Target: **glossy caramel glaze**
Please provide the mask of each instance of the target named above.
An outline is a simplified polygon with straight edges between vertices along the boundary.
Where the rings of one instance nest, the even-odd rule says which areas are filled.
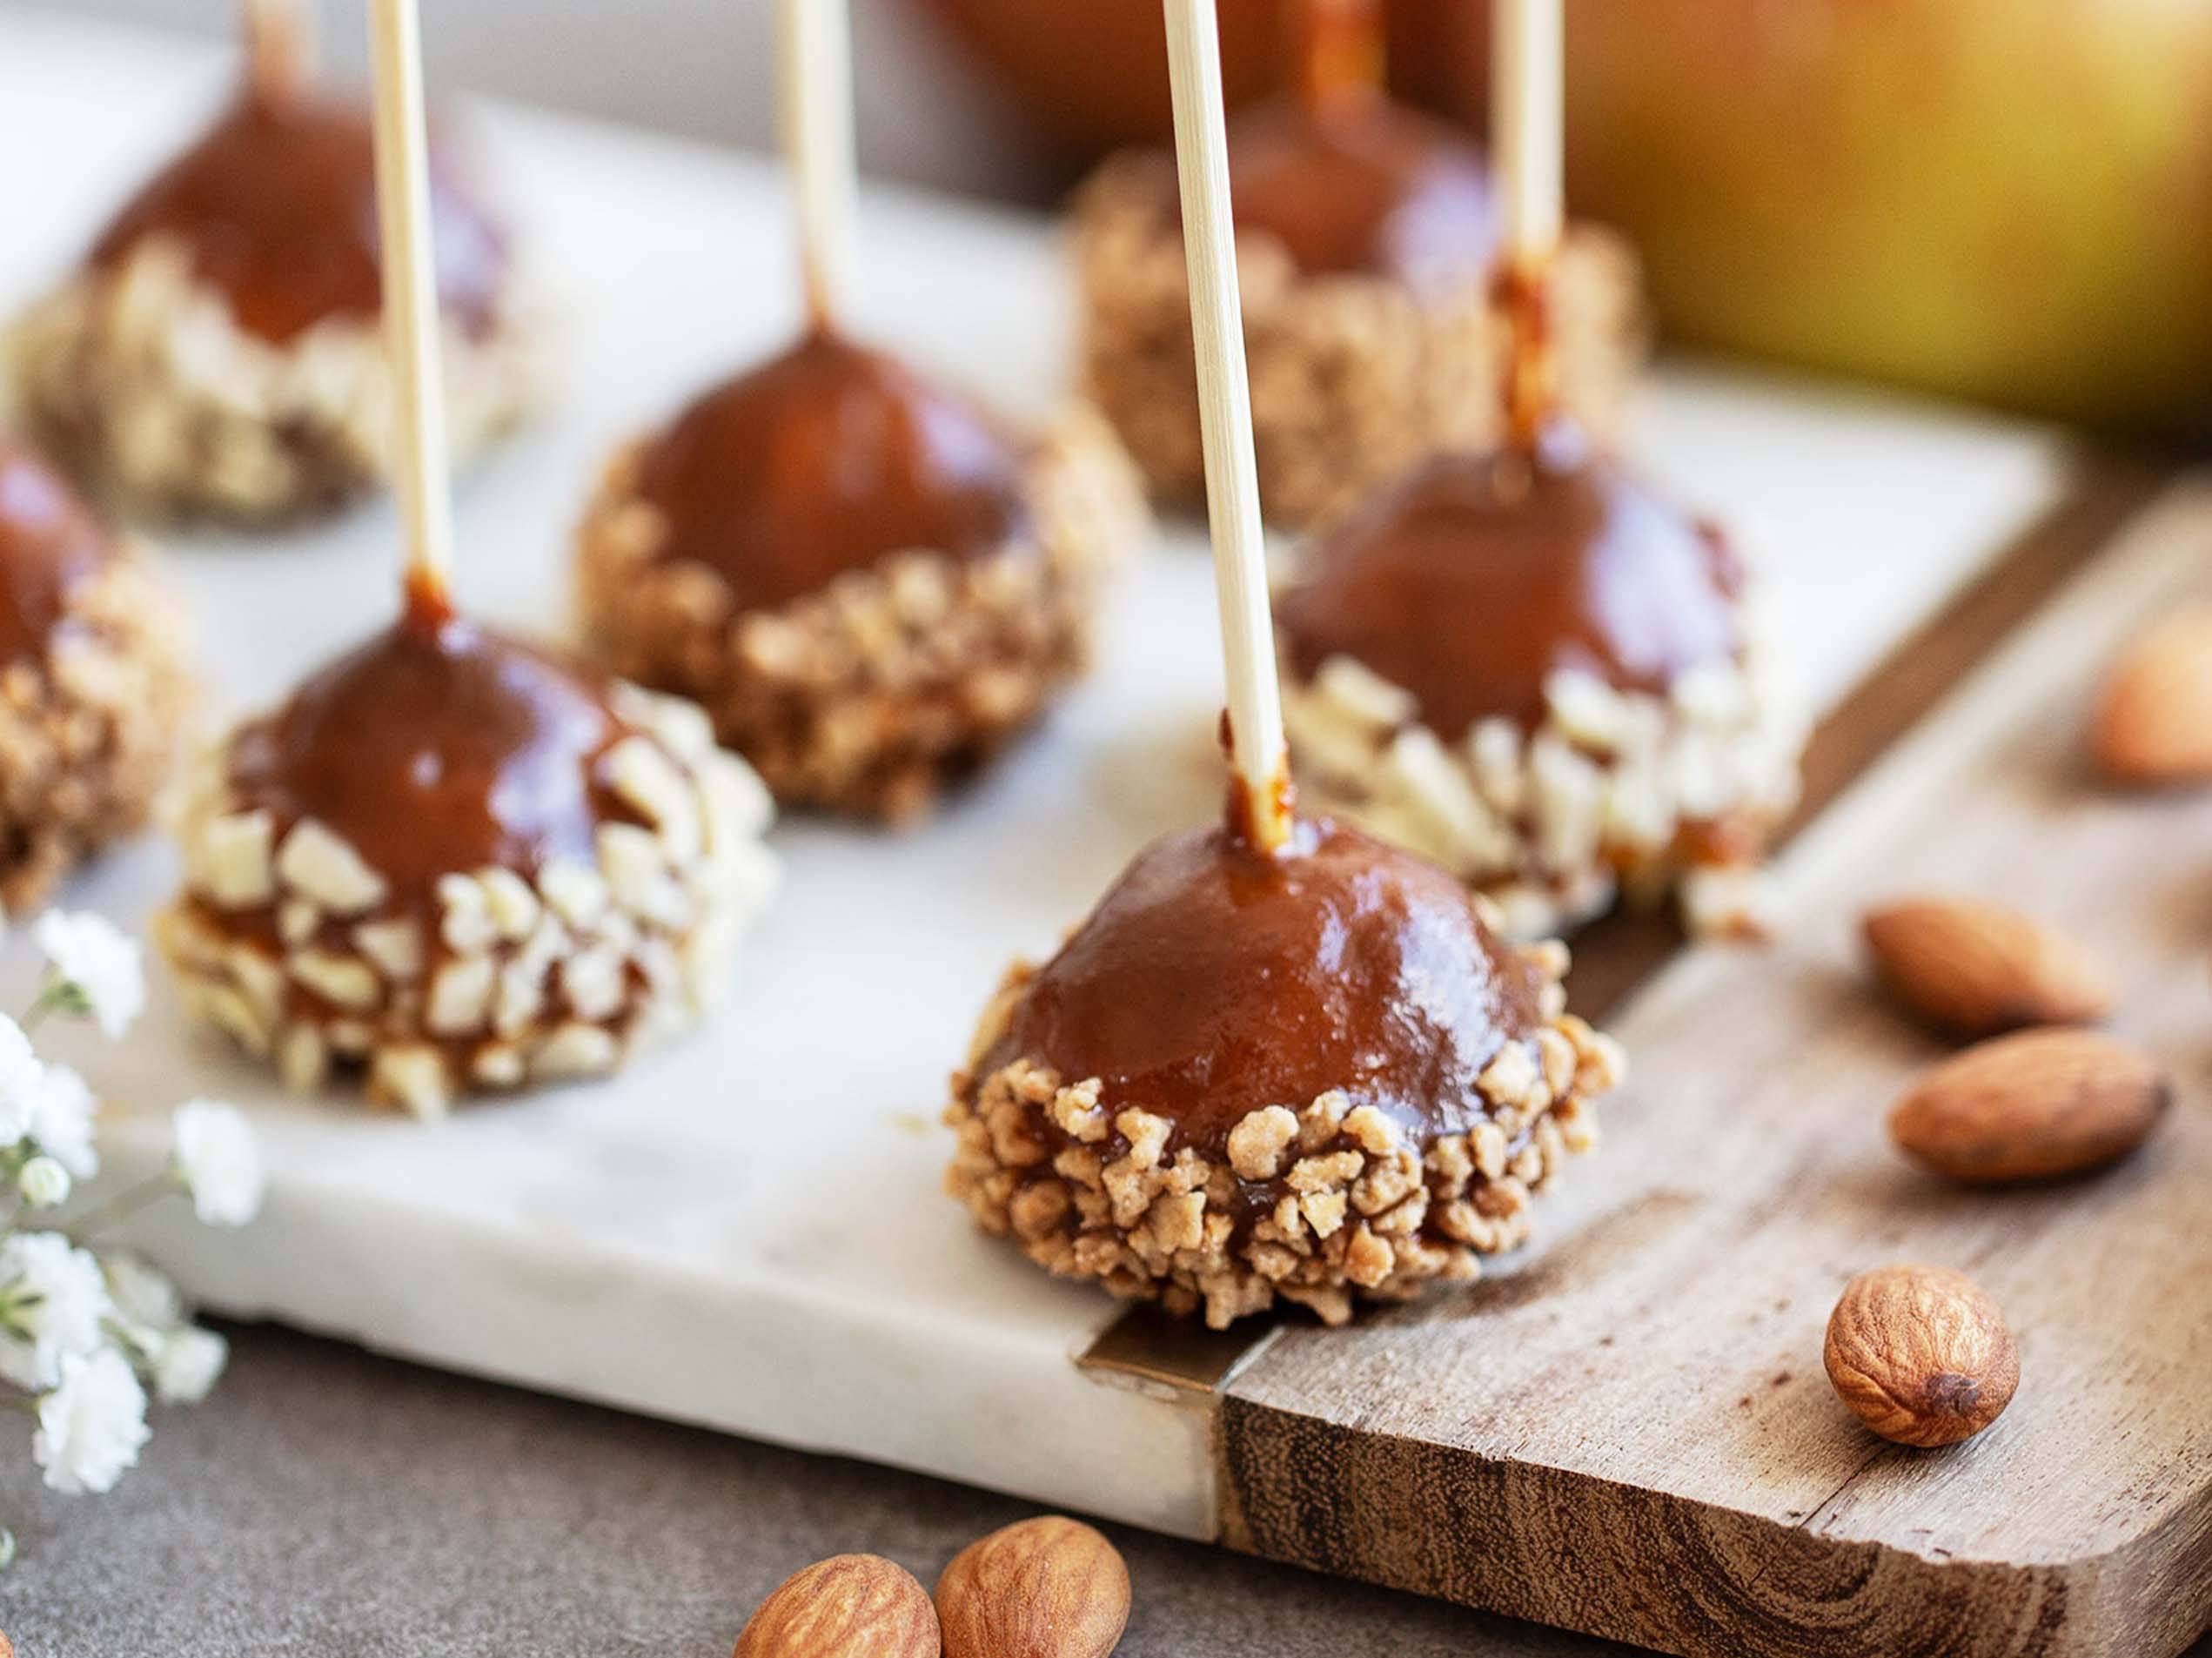
[[[428,904],[439,876],[498,866],[531,874],[551,856],[593,862],[595,827],[615,814],[593,777],[594,761],[627,730],[607,704],[604,684],[561,661],[459,619],[402,621],[318,673],[279,710],[241,728],[230,748],[230,781],[241,809],[266,809],[281,831],[309,816],[341,836],[393,885],[398,901]]]
[[[705,394],[640,456],[638,491],[667,520],[663,559],[699,562],[721,574],[740,610],[774,607],[821,591],[842,573],[871,567],[893,553],[922,548],[963,561],[995,552],[1027,529],[1020,453],[983,417],[887,355],[816,330],[781,355]]]
[[[1237,226],[1270,232],[1284,245],[1300,271],[1308,273],[1365,272],[1394,277],[1421,289],[1480,279],[1497,255],[1498,228],[1495,198],[1485,158],[1453,128],[1383,98],[1354,97],[1317,111],[1284,98],[1251,104],[1231,118],[1229,133],[1232,205]],[[1176,198],[1173,164],[1161,157],[1158,185],[1170,211]]]
[[[1264,856],[1223,829],[1190,832],[1158,841],[1141,853],[1056,956],[1035,975],[979,1076],[1022,1057],[1050,1066],[1066,1081],[1101,1077],[1109,1109],[1143,1108],[1176,1124],[1174,1143],[1219,1159],[1231,1129],[1251,1111],[1277,1104],[1299,1110],[1331,1088],[1384,1111],[1421,1139],[1465,1131],[1489,1114],[1475,1080],[1506,1038],[1531,1036],[1538,1024],[1534,970],[1483,928],[1466,889],[1440,869],[1329,820],[1300,820],[1284,854]]]
[[[72,589],[111,557],[114,542],[107,528],[58,474],[27,449],[0,437],[0,661],[42,654],[64,617]]]
[[[1718,529],[1676,508],[1612,460],[1558,428],[1538,450],[1437,456],[1328,534],[1304,555],[1296,581],[1277,596],[1276,616],[1295,672],[1309,680],[1331,655],[1347,654],[1418,699],[1420,719],[1446,742],[1457,741],[1482,718],[1500,715],[1532,729],[1544,715],[1544,680],[1555,668],[1579,668],[1620,689],[1663,695],[1686,668],[1734,657],[1740,648],[1741,562]]]
[[[151,235],[171,238],[188,248],[196,278],[224,293],[240,329],[280,345],[329,317],[374,318],[381,307],[372,136],[366,108],[336,97],[249,88],[198,142],[149,183],[99,236],[90,258],[96,266],[113,265]],[[473,335],[482,336],[493,327],[507,264],[505,236],[433,155],[431,187],[433,243],[441,306]]]
[[[1230,836],[1246,845],[1271,851],[1267,841],[1295,824],[1296,791],[1286,747],[1276,755],[1263,783],[1257,788],[1237,769],[1235,734],[1231,711],[1224,707],[1217,722],[1217,744],[1230,769],[1224,817]]]

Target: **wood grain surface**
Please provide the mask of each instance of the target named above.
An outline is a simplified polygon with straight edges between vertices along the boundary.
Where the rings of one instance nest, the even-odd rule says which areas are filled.
[[[2212,592],[2212,484],[2165,497],[1827,812],[1783,861],[1786,926],[1774,948],[1693,950],[1617,1015],[1635,1074],[1607,1113],[1606,1142],[1542,1207],[1538,1250],[1470,1291],[1331,1331],[1284,1326],[1224,1385],[1218,1441],[1233,1543],[1259,1554],[1682,1654],[2170,1655],[2212,1619],[2212,795],[2126,795],[2100,789],[2081,759],[2081,708],[2113,647],[2184,592]],[[2104,1176],[2009,1191],[1965,1191],[1914,1171],[1887,1143],[1882,1114],[1911,1077],[1946,1051],[1869,991],[1854,940],[1858,913],[1874,898],[1930,888],[2000,896],[2067,926],[2112,958],[2125,990],[2114,1028],[2159,1054],[2177,1073],[2178,1104],[2142,1153]],[[1967,1270],[2006,1308],[2024,1355],[2021,1393],[1997,1427],[1961,1448],[1920,1453],[1873,1440],[1833,1397],[1820,1367],[1821,1327],[1843,1282],[1867,1265],[1917,1259]]]

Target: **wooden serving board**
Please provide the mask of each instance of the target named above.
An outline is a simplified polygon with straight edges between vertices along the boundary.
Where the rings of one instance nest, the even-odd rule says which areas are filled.
[[[1545,1209],[1538,1252],[1461,1295],[1365,1319],[1346,1332],[1285,1326],[1220,1388],[1218,1444],[1230,1541],[1264,1554],[1680,1654],[2164,1655],[2185,1648],[2212,1619],[2212,795],[2130,796],[2099,789],[2080,755],[2086,695],[2116,643],[2185,594],[2212,596],[2212,482],[2178,489],[1820,819],[1783,863],[1787,910],[1774,948],[1689,951],[1612,1021],[1633,1058],[1599,1153],[1564,1178]],[[1883,1112],[1915,1072],[1946,1050],[1867,991],[1854,922],[1869,901],[1914,889],[1989,894],[2051,917],[2110,957],[2125,989],[2114,1028],[2166,1060],[2179,1079],[2178,1103],[2143,1152],[2105,1175],[2013,1191],[1961,1190],[1916,1171],[1886,1141]],[[1998,1426],[1966,1447],[1927,1453],[1883,1444],[1843,1412],[1821,1372],[1822,1330],[1839,1289],[1858,1270],[1899,1259],[1950,1265],[1973,1274],[2004,1308],[2022,1349],[2022,1387]]]

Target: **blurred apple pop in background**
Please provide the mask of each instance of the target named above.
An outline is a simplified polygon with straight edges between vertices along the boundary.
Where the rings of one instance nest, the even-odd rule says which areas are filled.
[[[2138,433],[2212,439],[2212,0],[1567,0],[1569,184],[1575,212],[1616,225],[1639,244],[1650,291],[1669,338]],[[1119,145],[1168,139],[1165,49],[1157,0],[853,0],[861,164],[871,173],[1042,204]],[[426,43],[435,82],[771,149],[769,0],[506,0],[486,6],[447,0],[427,8]],[[1403,97],[1481,124],[1487,77],[1485,0],[1387,0],[1391,82]],[[1218,0],[1227,93],[1241,103],[1273,88],[1289,0]],[[45,0],[231,37],[231,0]],[[361,0],[320,0],[335,72],[354,74]]]
[[[1568,26],[1569,185],[1576,211],[1619,225],[1639,245],[1667,338],[2128,432],[2202,437],[2212,430],[2212,6],[2199,0],[1572,0]],[[937,17],[1069,173],[1115,144],[1165,141],[1167,95],[1158,8],[1132,0],[1061,6],[1025,0],[908,0]],[[1391,80],[1403,96],[1480,122],[1486,80],[1484,0],[1391,0]],[[1226,77],[1232,97],[1257,97],[1272,84],[1284,0],[1220,0]]]

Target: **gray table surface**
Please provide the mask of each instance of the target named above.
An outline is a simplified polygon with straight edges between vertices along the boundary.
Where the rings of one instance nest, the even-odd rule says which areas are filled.
[[[750,1609],[781,1577],[819,1557],[857,1549],[885,1553],[928,1581],[961,1546],[1029,1506],[917,1476],[779,1449],[436,1373],[268,1326],[235,1328],[232,1371],[204,1406],[161,1411],[141,1466],[108,1497],[64,1499],[43,1489],[27,1456],[28,1431],[0,1442],[0,1515],[18,1532],[23,1556],[0,1581],[0,1623],[24,1658],[269,1658],[363,1655],[724,1658]],[[1361,1649],[1406,1658],[1601,1658],[1629,1650],[1116,1527],[1136,1591],[1123,1658],[1335,1658]],[[2212,1658],[2211,1639],[2189,1658]]]

